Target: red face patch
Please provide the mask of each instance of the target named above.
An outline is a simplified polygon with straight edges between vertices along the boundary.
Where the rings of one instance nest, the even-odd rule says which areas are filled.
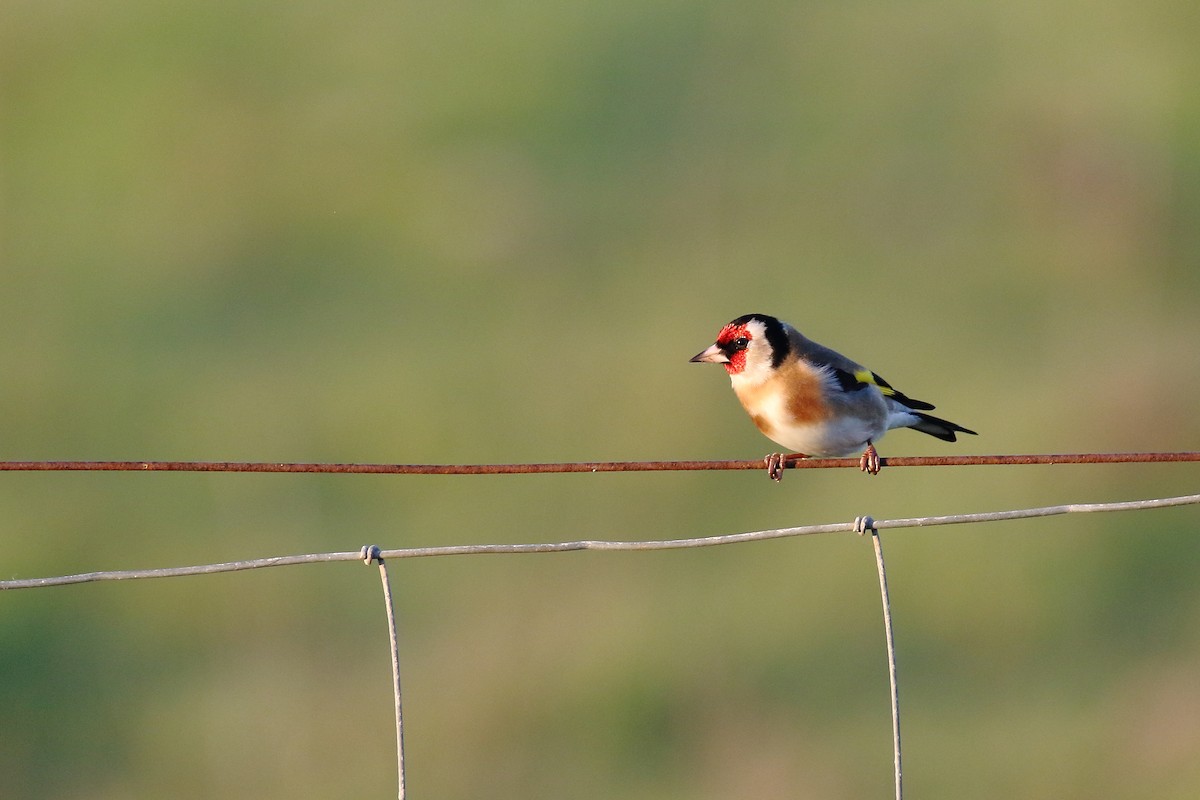
[[[720,332],[716,340],[718,345],[725,345],[740,337],[743,337],[748,339],[752,338],[745,324],[737,325],[731,323],[724,326]]]
[[[745,324],[735,325],[731,324],[724,325],[715,342],[723,348],[738,339],[743,338],[749,340],[753,338]],[[734,375],[744,371],[746,364],[746,349],[742,347],[731,351],[725,350],[730,360],[723,365],[729,375]]]

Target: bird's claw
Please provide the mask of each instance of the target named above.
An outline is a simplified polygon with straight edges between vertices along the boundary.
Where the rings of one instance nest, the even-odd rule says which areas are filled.
[[[876,449],[872,443],[868,442],[867,446],[862,455],[860,461],[860,470],[870,475],[876,475],[880,472],[881,466],[881,460]]]
[[[769,477],[776,482],[780,482],[783,476],[783,472],[785,465],[783,454],[779,453],[772,453],[765,456],[764,460]]]
[[[793,464],[807,457],[803,454],[797,453],[781,454],[783,453],[773,453],[766,456],[764,459],[769,477],[773,480],[777,482],[781,481],[783,474],[789,463]]]

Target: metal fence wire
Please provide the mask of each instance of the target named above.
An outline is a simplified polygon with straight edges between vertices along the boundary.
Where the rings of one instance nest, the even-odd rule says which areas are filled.
[[[903,800],[899,696],[894,631],[880,531],[919,527],[984,523],[1086,513],[1138,511],[1200,504],[1200,494],[1120,502],[1073,504],[954,515],[878,520],[864,514],[851,521],[690,538],[636,541],[582,540],[542,543],[480,544],[388,549],[368,544],[356,552],[311,553],[167,568],[101,571],[34,578],[0,580],[0,590],[32,589],[104,581],[122,581],[204,575],[307,564],[356,560],[378,565],[385,606],[393,677],[398,797],[405,799],[404,733],[401,688],[399,633],[387,566],[387,560],[444,556],[551,553],[578,551],[643,551],[706,547],[819,534],[848,533],[871,536],[881,594],[892,715],[895,798]],[[540,474],[555,472],[588,472],[762,469],[762,461],[579,462],[560,464],[455,465],[326,464],[310,463],[118,461],[0,461],[0,471],[119,471],[276,472],[387,474]],[[1114,453],[883,458],[883,466],[942,466],[1189,462],[1200,461],[1200,452],[1172,453]],[[858,459],[787,460],[786,468],[858,467]]]

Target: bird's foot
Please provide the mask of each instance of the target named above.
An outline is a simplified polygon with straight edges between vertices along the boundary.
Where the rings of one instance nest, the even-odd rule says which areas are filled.
[[[868,441],[867,446],[862,455],[860,461],[860,470],[871,475],[876,475],[880,472],[881,466],[881,460],[872,442]]]
[[[774,482],[781,482],[783,475],[783,471],[785,467],[783,456],[781,453],[772,453],[767,455],[764,459],[768,475]]]
[[[776,482],[780,482],[783,476],[783,472],[789,463],[793,463],[807,457],[804,454],[792,454],[772,453],[763,458],[769,477]]]

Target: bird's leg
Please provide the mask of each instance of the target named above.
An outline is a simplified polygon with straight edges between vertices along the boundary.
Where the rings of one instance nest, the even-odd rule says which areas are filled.
[[[803,454],[793,453],[794,454],[771,453],[764,458],[768,474],[771,479],[777,482],[781,481],[784,470],[789,462],[793,463],[807,457]]]
[[[867,446],[862,455],[860,461],[860,470],[871,475],[876,475],[880,472],[881,466],[880,458],[872,442],[868,439]]]

